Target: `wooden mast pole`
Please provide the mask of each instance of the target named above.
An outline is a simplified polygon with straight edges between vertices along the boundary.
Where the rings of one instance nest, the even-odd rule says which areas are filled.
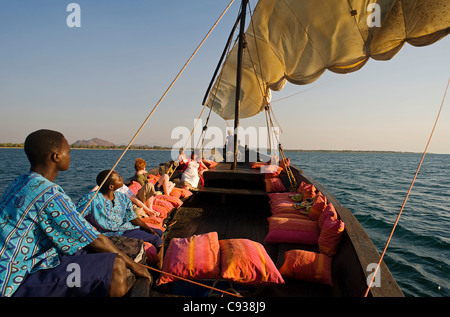
[[[236,76],[236,94],[235,109],[234,132],[234,161],[231,168],[236,171],[237,165],[238,138],[239,117],[240,103],[240,92],[242,73],[242,61],[243,57],[244,37],[245,21],[246,15],[246,11],[248,0],[242,0],[240,18],[240,27],[238,49],[237,71]]]

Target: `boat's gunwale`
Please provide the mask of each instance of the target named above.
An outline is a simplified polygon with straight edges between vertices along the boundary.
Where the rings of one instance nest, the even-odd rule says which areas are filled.
[[[378,263],[380,256],[374,244],[352,212],[348,209],[342,206],[338,200],[319,182],[299,168],[295,166],[291,165],[291,169],[298,183],[302,181],[313,184],[319,191],[327,197],[328,202],[333,204],[339,217],[345,224],[344,236],[341,244],[340,251],[344,248],[351,248],[350,252],[357,257],[358,265],[350,269],[353,276],[340,277],[341,281],[350,283],[349,279],[353,279],[356,277],[360,280],[358,288],[355,288],[348,292],[337,292],[344,296],[353,296],[362,297],[367,289],[367,277],[372,271],[367,272],[364,268],[369,268],[369,265]],[[373,286],[369,291],[368,297],[403,297],[404,295],[385,263],[382,262],[380,268],[380,285]],[[172,163],[167,161],[152,169],[149,173],[160,174],[164,174],[164,167]],[[334,258],[339,258],[337,253]],[[335,260],[334,263],[339,261]],[[355,284],[354,281],[350,281]]]
[[[362,272],[367,277],[373,273],[373,263],[377,264],[380,258],[380,255],[373,242],[367,234],[362,226],[350,210],[342,206],[338,200],[319,182],[309,175],[308,175],[296,166],[290,166],[298,182],[303,181],[313,184],[319,191],[327,197],[328,202],[333,204],[339,217],[345,223],[345,229],[344,233],[349,240],[358,258]],[[369,296],[374,297],[403,297],[404,295],[386,264],[382,260],[378,274],[380,275],[379,284],[371,288],[369,292]],[[365,292],[367,288],[367,283],[366,287],[363,291]]]

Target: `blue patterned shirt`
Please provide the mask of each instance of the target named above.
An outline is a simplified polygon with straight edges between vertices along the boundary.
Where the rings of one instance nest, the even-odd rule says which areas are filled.
[[[105,197],[101,192],[97,194],[87,209],[83,212],[85,207],[96,192],[91,192],[82,196],[76,205],[78,212],[84,216],[99,232],[107,236],[122,235],[125,231],[140,228],[137,226],[133,225],[130,221],[138,217],[137,216],[133,209],[131,200],[123,193],[117,191],[114,193],[115,199],[111,201]]]
[[[0,202],[0,296],[12,296],[24,279],[27,273],[32,273],[38,270],[56,267],[60,262],[60,255],[65,254],[70,255],[94,241],[99,234],[84,218],[80,216],[70,198],[66,195],[61,187],[33,171],[16,178],[6,189]]]

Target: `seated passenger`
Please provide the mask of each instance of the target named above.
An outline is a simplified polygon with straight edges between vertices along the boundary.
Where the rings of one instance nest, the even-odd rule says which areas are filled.
[[[137,182],[142,186],[145,186],[148,182],[148,177],[149,173],[146,170],[146,165],[147,165],[146,161],[138,157],[135,162],[135,170],[136,172],[132,179]],[[174,183],[170,182],[168,174],[163,174],[158,180],[154,186],[155,192],[161,192],[166,195],[170,195],[171,192],[174,187]],[[140,200],[145,201],[149,198],[145,197],[143,200],[137,195]]]
[[[186,166],[182,174],[181,179],[182,184],[183,188],[188,190],[194,188],[198,187],[200,181],[202,181],[202,173],[208,169],[202,160],[197,160],[198,156],[193,152],[191,155],[191,160],[187,161]]]
[[[73,203],[60,186],[54,183],[59,172],[68,170],[70,163],[70,145],[61,133],[49,130],[38,130],[27,136],[24,146],[25,152],[30,162],[30,171],[16,178],[6,189],[0,202],[0,296],[31,296],[35,297],[66,296],[123,296],[128,290],[126,279],[128,267],[135,275],[151,278],[148,270],[140,266],[119,249],[105,236],[96,231],[77,211]],[[74,271],[67,269],[74,266],[79,268],[80,284],[75,287],[66,282]]]
[[[123,180],[117,172],[113,171],[101,188],[97,195],[93,192],[83,195],[77,203],[77,210],[101,233],[107,236],[112,236],[116,235],[131,238],[140,239],[151,243],[156,247],[162,246],[162,231],[158,229],[153,229],[147,226],[136,214],[133,210],[131,199],[130,201],[125,194],[115,191],[123,186]],[[98,174],[96,181],[98,186],[100,186],[110,171],[105,170]],[[94,195],[95,196],[87,208],[85,207]]]

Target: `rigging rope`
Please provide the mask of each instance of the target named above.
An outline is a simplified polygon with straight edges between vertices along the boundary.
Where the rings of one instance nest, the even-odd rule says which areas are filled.
[[[175,83],[201,47],[220,21],[225,14],[231,6],[234,0],[231,1],[202,40],[190,57],[179,72],[157,103],[142,124],[133,137],[116,162],[113,166],[108,174],[99,186],[90,200],[86,205],[81,213],[83,215],[94,199],[97,195],[101,188],[117,166],[136,138],[140,133],[162,101],[171,89]]]
[[[419,172],[427,151],[428,147],[430,143],[440,116],[446,96],[450,82],[450,78],[449,78],[441,104],[435,121],[424,151],[416,171],[409,188],[402,205],[393,227],[387,241],[378,263],[373,274],[372,273],[372,278],[369,284],[365,293],[364,297],[367,297],[370,289],[371,288],[379,269],[382,261],[393,235],[407,201]]]
[[[238,297],[243,297],[240,295],[236,294],[210,286],[191,280],[160,270],[156,269],[157,268],[150,267],[140,263],[137,263],[137,264],[146,268],[152,270],[161,274],[169,275],[170,276],[187,282],[196,285],[223,293],[231,296]]]

